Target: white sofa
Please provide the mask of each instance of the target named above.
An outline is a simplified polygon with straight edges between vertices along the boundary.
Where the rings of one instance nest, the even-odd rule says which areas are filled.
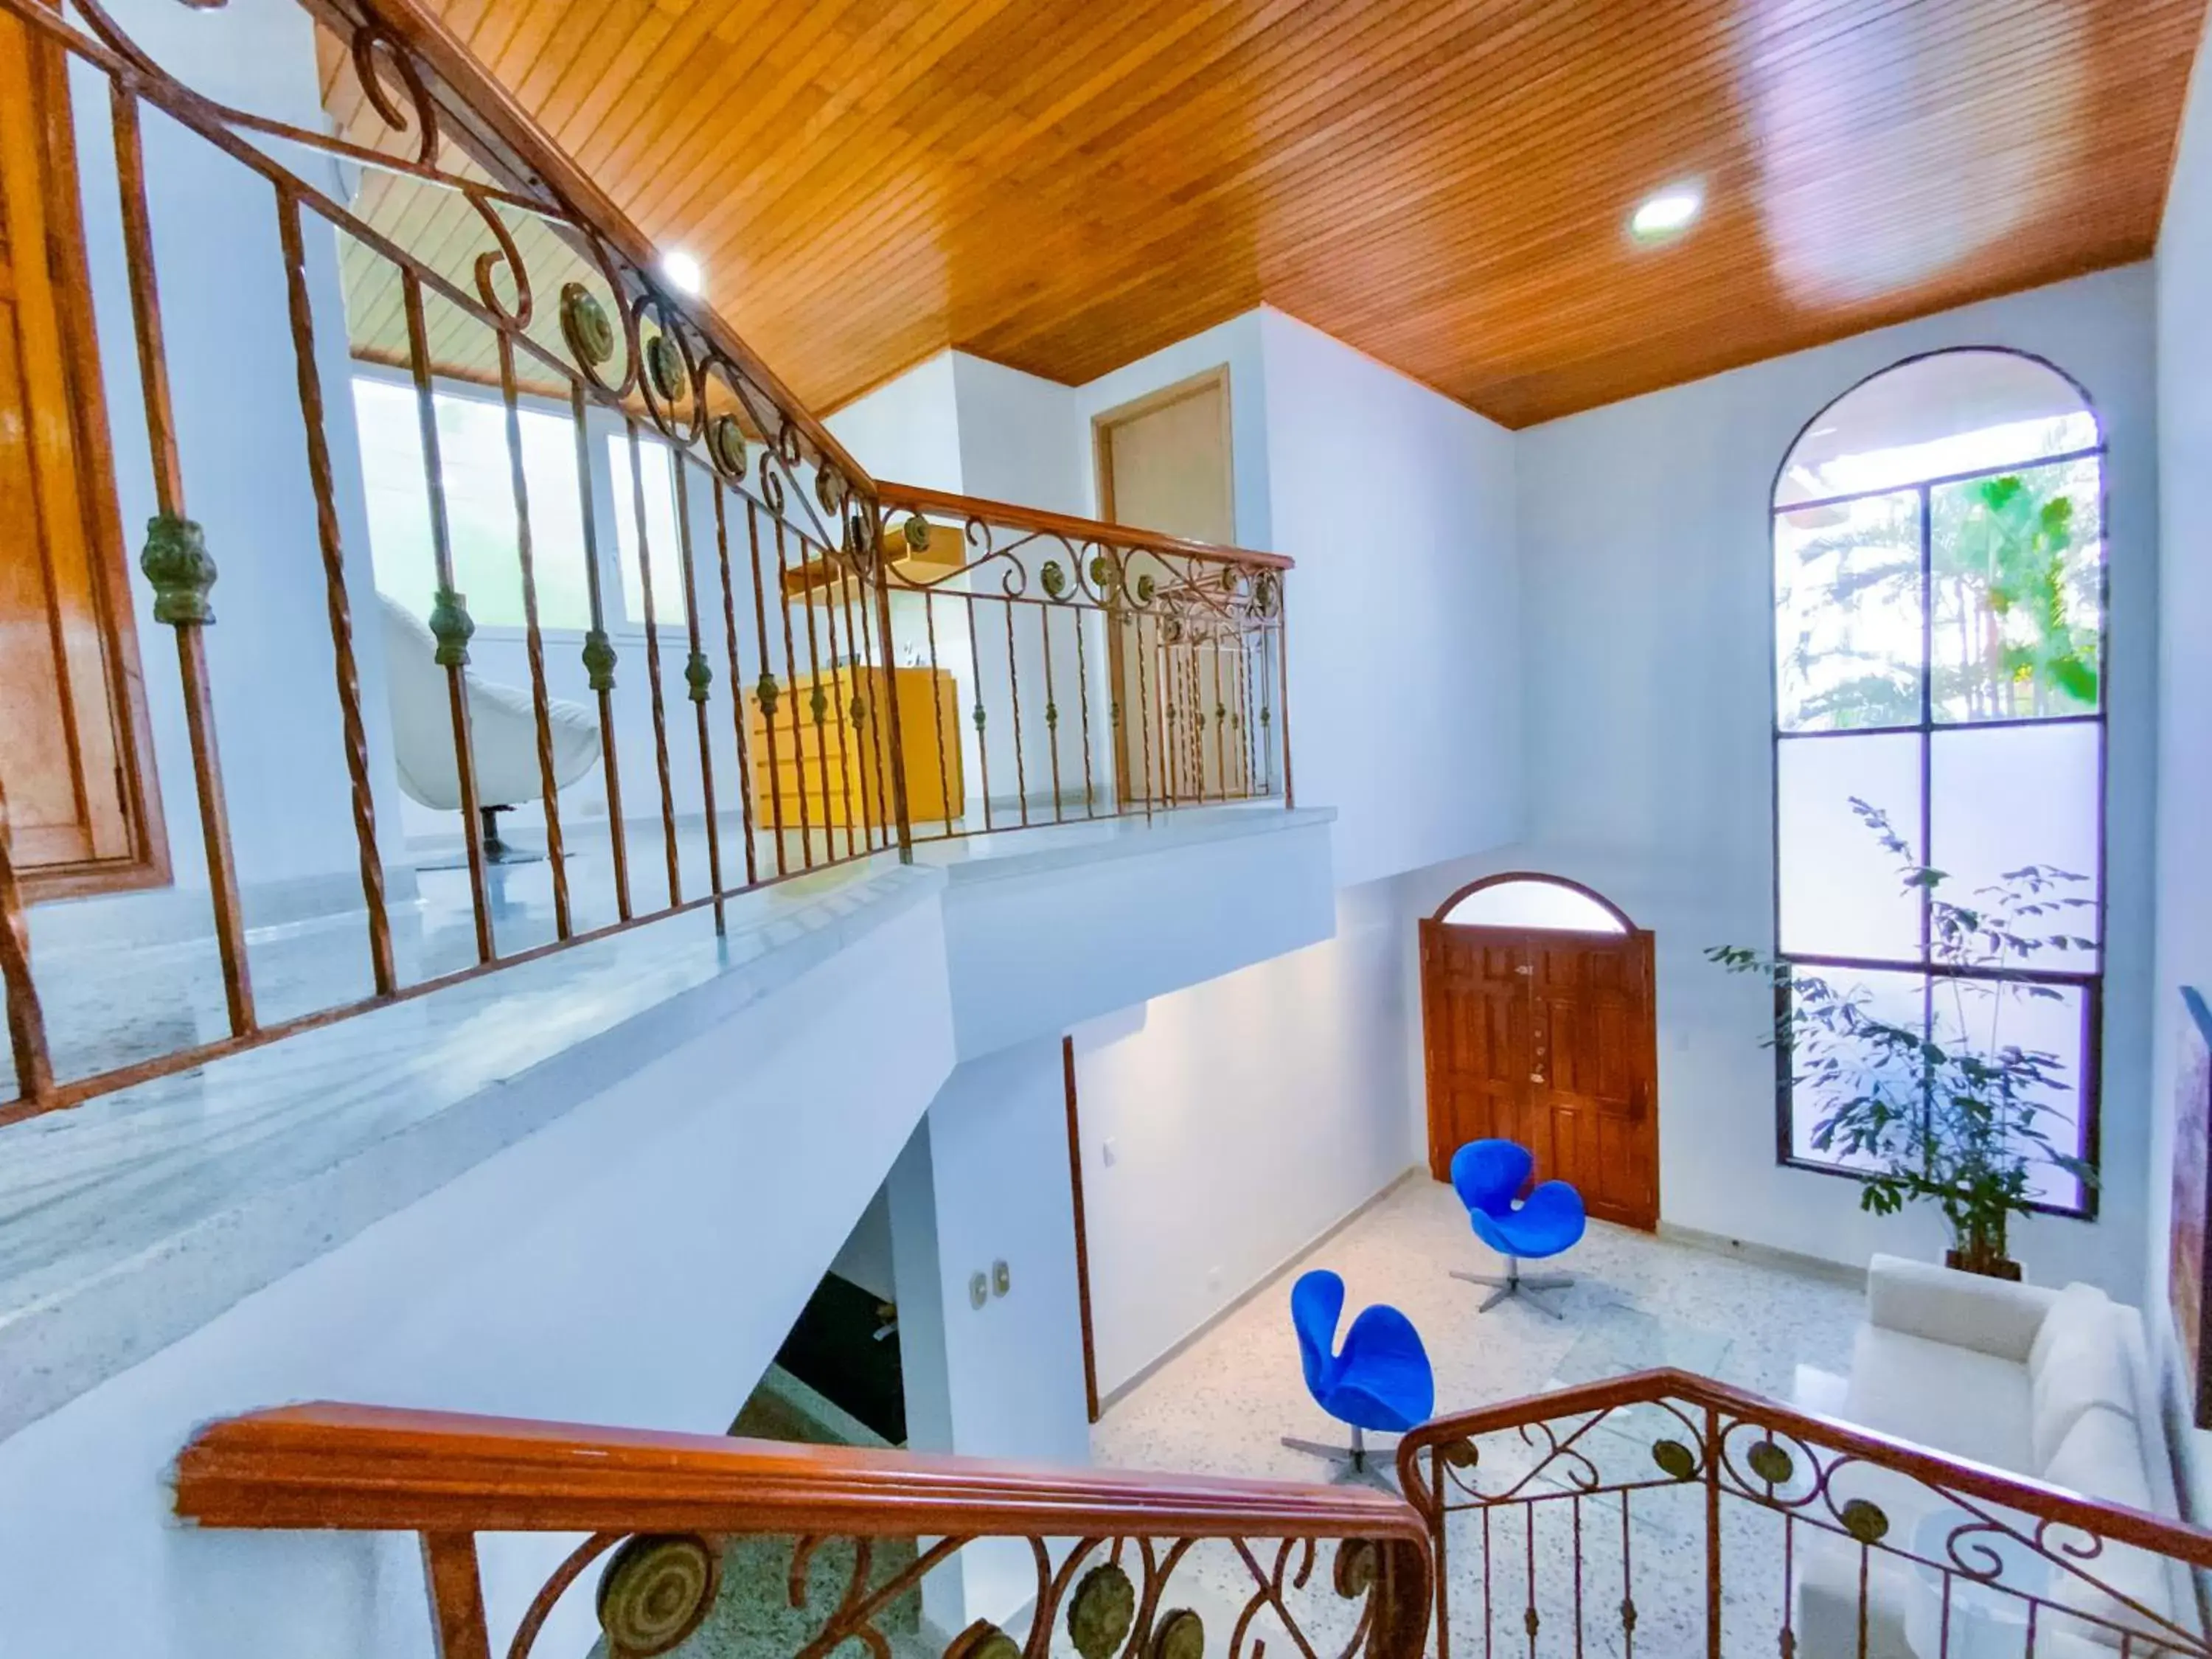
[[[1858,1425],[2004,1471],[2160,1516],[2178,1514],[2171,1457],[2140,1314],[2082,1283],[2058,1291],[1990,1279],[1923,1263],[1877,1255],[1869,1267],[1867,1318],[1857,1332],[1844,1418]],[[1869,1556],[1866,1647],[1859,1647],[1859,1547],[1848,1540],[1806,1529],[1794,1588],[1799,1654],[1807,1659],[1865,1654],[1871,1659],[1938,1659],[1942,1618],[1941,1577],[1876,1550]],[[1916,1480],[1860,1464],[1838,1474],[1834,1501],[1864,1496],[1887,1516],[1889,1543],[1941,1559],[1954,1528],[1971,1520]],[[2109,1589],[2192,1632],[2199,1628],[2194,1587],[2185,1567],[2141,1551],[2110,1545],[2082,1567]],[[2042,1591],[2053,1603],[2142,1632],[2163,1628],[2061,1569]],[[2045,1613],[2037,1639],[2039,1655],[2111,1655],[2122,1638],[2083,1620]],[[1951,1654],[1981,1650],[1963,1628],[1974,1620],[2019,1616],[2024,1606],[1955,1580]],[[2002,1581],[2014,1584],[2046,1570],[2028,1550],[2003,1545],[2011,1553]],[[2003,1650],[2008,1635],[1992,1624],[1978,1633],[1990,1650]],[[2130,1637],[2131,1656],[2166,1650],[2141,1636]],[[2025,1632],[2012,1632],[2008,1644],[2017,1652]]]

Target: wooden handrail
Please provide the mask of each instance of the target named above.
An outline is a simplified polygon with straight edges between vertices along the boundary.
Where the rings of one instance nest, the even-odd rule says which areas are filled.
[[[1396,1452],[1401,1487],[1433,1522],[1434,1494],[1419,1467],[1419,1455],[1471,1437],[1640,1404],[1668,1401],[1712,1408],[1878,1467],[1894,1470],[1929,1485],[2038,1516],[2206,1569],[2212,1569],[2212,1531],[2065,1490],[1817,1413],[1804,1412],[1763,1395],[1685,1370],[1656,1368],[1438,1417],[1405,1435]]]
[[[884,507],[937,514],[951,519],[983,520],[1086,542],[1095,542],[1176,556],[1281,571],[1295,568],[1295,560],[1283,555],[1182,538],[1139,529],[908,484],[878,480],[874,487]]]
[[[1187,1537],[1364,1538],[1406,1547],[1426,1561],[1427,1529],[1413,1507],[1383,1492],[1336,1486],[1158,1474],[1064,1468],[886,1450],[826,1447],[319,1402],[269,1410],[207,1425],[191,1439],[175,1465],[175,1512],[202,1527],[423,1531],[654,1531],[740,1534],[817,1533],[854,1536],[1171,1534]]]

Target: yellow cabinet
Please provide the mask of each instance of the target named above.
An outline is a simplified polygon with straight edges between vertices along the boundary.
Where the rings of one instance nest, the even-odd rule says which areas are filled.
[[[892,820],[888,727],[876,707],[888,683],[895,696],[910,822],[922,829],[958,815],[964,793],[956,684],[951,672],[915,666],[884,670],[848,665],[780,687],[772,722],[757,698],[750,698],[750,748],[755,824],[761,829],[886,825]],[[855,696],[860,700],[863,717],[857,728],[852,720]]]

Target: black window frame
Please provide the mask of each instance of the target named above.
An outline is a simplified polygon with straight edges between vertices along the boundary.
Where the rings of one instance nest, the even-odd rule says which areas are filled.
[[[1771,941],[1775,957],[1791,967],[1820,971],[1887,971],[1923,977],[1923,1018],[1932,1023],[1935,987],[1946,978],[2077,988],[2083,994],[2078,1157],[2094,1170],[2100,1169],[2104,988],[2107,957],[2111,672],[2114,654],[2112,634],[2109,443],[2104,421],[2081,383],[2049,359],[2008,346],[1963,345],[1911,355],[1860,379],[1814,412],[1785,448],[1769,492],[1768,537]],[[1781,745],[1786,742],[1827,742],[1858,737],[1913,736],[1918,744],[1918,817],[1909,832],[1920,862],[1931,864],[1933,737],[1939,732],[2093,724],[2097,732],[2095,779],[2094,962],[2088,969],[1962,970],[1929,961],[1930,894],[1922,891],[1919,920],[1920,961],[1785,951],[1782,947]],[[2098,707],[2093,713],[1972,721],[1936,720],[1933,692],[1932,493],[1941,488],[2092,459],[2097,465]],[[1783,655],[1780,645],[1779,530],[1784,514],[1917,492],[1920,592],[1919,718],[1915,723],[1785,732],[1781,721]],[[1784,504],[1778,498],[1798,447],[1830,410],[1875,380],[1916,364],[1950,356],[1992,352],[2018,357],[2045,369],[2069,387],[2096,428],[2096,443],[2056,454]],[[1787,1040],[1775,1043],[1777,1162],[1779,1166],[1855,1181],[1864,1176],[1844,1164],[1797,1155],[1794,1129],[1794,1062]],[[2033,1204],[2037,1212],[2094,1222],[2099,1215],[2099,1184],[2084,1181],[2080,1205]],[[1778,984],[1775,994],[1776,1032],[1786,1037],[1790,991]]]

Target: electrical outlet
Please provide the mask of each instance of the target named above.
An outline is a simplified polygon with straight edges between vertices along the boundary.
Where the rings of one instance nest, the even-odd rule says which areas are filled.
[[[994,1294],[1002,1297],[1011,1291],[1011,1269],[1008,1262],[1001,1258],[994,1261],[992,1267],[992,1290]]]
[[[988,1279],[983,1272],[978,1271],[971,1274],[969,1285],[969,1292],[971,1307],[979,1310],[985,1307],[989,1298],[990,1290]]]

